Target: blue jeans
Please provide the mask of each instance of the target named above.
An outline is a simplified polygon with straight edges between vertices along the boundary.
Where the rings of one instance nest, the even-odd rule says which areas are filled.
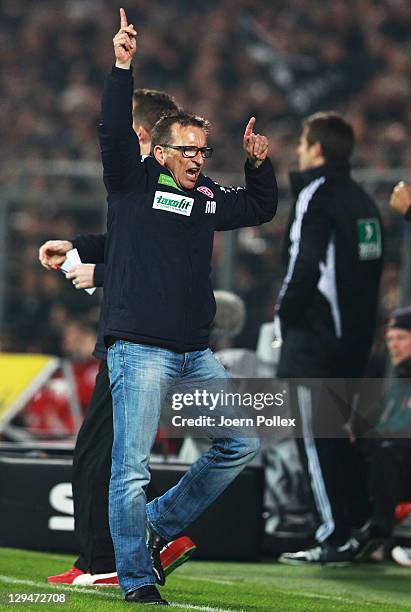
[[[179,354],[167,349],[118,340],[108,349],[108,363],[113,403],[114,442],[112,452],[112,470],[109,495],[109,513],[110,527],[115,551],[116,565],[120,586],[126,594],[144,585],[156,583],[146,543],[146,519],[157,533],[167,540],[172,539],[201,514],[222,492],[259,451],[259,440],[255,438],[237,438],[213,439],[211,449],[196,461],[178,483],[163,495],[146,505],[146,498],[144,490],[150,479],[148,467],[150,453],[157,430],[164,387],[162,383],[167,379],[206,380],[227,378],[228,374],[210,349]]]

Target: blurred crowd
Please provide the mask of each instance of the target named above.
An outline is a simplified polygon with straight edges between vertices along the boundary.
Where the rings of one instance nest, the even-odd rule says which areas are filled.
[[[216,150],[213,166],[219,170],[232,170],[243,162],[240,146],[244,124],[251,114],[258,116],[258,128],[269,135],[280,175],[287,171],[301,117],[316,110],[332,107],[347,113],[355,124],[359,143],[356,161],[363,166],[381,168],[410,165],[411,144],[407,135],[411,127],[410,97],[411,93],[411,17],[408,0],[338,0],[328,3],[317,0],[278,0],[268,3],[264,0],[211,0],[200,5],[182,0],[152,2],[142,0],[126,7],[139,35],[136,76],[139,85],[168,90],[183,105],[205,115],[213,124],[212,140]],[[113,61],[111,41],[118,24],[117,4],[108,0],[70,0],[57,3],[48,0],[32,3],[21,0],[3,0],[0,33],[3,49],[7,49],[0,60],[1,68],[3,159],[98,159],[95,129],[103,79]]]
[[[182,0],[152,2],[144,0],[124,6],[139,33],[135,75],[137,85],[166,90],[182,105],[210,118],[213,127],[210,140],[216,152],[206,168],[213,177],[242,170],[241,138],[245,122],[252,113],[257,117],[257,130],[269,137],[272,157],[282,186],[279,214],[274,221],[258,230],[246,229],[238,235],[238,253],[232,288],[246,300],[249,321],[236,344],[254,349],[260,323],[271,318],[282,275],[280,243],[290,199],[285,186],[287,172],[295,165],[295,150],[302,117],[317,110],[332,108],[345,113],[356,129],[357,143],[354,166],[379,170],[411,166],[411,58],[411,14],[408,0],[337,0],[325,4],[322,0],[211,0],[200,5]],[[49,160],[100,162],[96,132],[104,77],[113,63],[112,38],[118,26],[118,4],[107,0],[28,1],[5,0],[1,2],[0,41],[5,52],[0,58],[2,188],[10,189],[18,168]],[[36,261],[38,245],[50,237],[69,238],[78,233],[103,229],[104,194],[96,179],[91,187],[78,178],[71,180],[64,173],[57,179],[33,174],[24,185],[24,190],[39,201],[31,207],[15,198],[7,210],[7,297],[0,349],[37,351],[66,354],[64,330],[71,319],[80,319],[84,327],[95,325],[98,299],[73,290],[62,276],[42,270]],[[383,310],[389,311],[398,303],[399,246],[404,229],[402,223],[386,212],[388,254],[383,291]],[[377,194],[380,205],[385,206],[392,185],[387,185]],[[76,207],[77,199],[90,196],[94,204],[88,208]],[[216,266],[221,263],[223,245],[217,237]],[[53,200],[56,191],[66,199],[62,207]]]

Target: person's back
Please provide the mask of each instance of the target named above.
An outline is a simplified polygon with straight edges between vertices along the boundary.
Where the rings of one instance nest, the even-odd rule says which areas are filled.
[[[362,375],[370,352],[375,325],[379,284],[382,265],[382,227],[378,209],[368,194],[351,178],[348,158],[328,159],[320,154],[318,165],[303,166],[299,172],[291,173],[291,186],[297,200],[290,217],[288,241],[285,246],[288,270],[282,287],[279,308],[283,340],[278,376],[282,377],[339,376],[353,377]]]
[[[319,282],[318,289],[324,296],[331,289],[328,297],[330,309],[338,342],[336,360],[331,366],[330,376],[358,377],[363,374],[368,360],[375,330],[379,288],[382,266],[382,240],[380,215],[377,206],[363,188],[350,177],[345,175],[331,176],[324,185],[324,190],[329,189],[329,210],[333,220],[332,235],[329,248],[330,254],[326,269]],[[335,268],[336,299],[333,300],[332,286],[328,284]]]
[[[298,380],[290,387],[291,409],[302,424],[303,434],[298,443],[302,463],[306,469],[320,523],[315,535],[319,545],[315,548],[282,555],[281,562],[293,564],[348,564],[359,553],[351,544],[351,528],[363,526],[368,517],[368,501],[362,479],[363,465],[354,445],[346,433],[356,388],[351,379],[363,376],[371,348],[376,318],[378,291],[382,265],[382,226],[377,207],[361,187],[351,179],[349,161],[354,145],[353,128],[339,114],[327,112],[313,115],[305,121],[298,149],[299,171],[290,175],[296,202],[290,216],[288,239],[286,246],[287,268],[277,309],[280,318],[282,339],[278,377]],[[325,386],[311,379],[327,379]],[[330,379],[338,379],[332,387]]]

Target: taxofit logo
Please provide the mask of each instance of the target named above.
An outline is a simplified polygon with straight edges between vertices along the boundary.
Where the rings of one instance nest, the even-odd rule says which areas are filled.
[[[168,192],[156,191],[154,197],[153,204],[153,208],[175,213],[190,217],[194,201],[194,198],[188,198],[182,195],[173,194]]]

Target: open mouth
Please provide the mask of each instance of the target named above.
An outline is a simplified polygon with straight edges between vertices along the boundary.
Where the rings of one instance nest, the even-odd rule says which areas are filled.
[[[196,180],[198,177],[200,170],[197,168],[192,167],[194,168],[189,168],[186,172],[186,173],[190,178],[192,180]]]

